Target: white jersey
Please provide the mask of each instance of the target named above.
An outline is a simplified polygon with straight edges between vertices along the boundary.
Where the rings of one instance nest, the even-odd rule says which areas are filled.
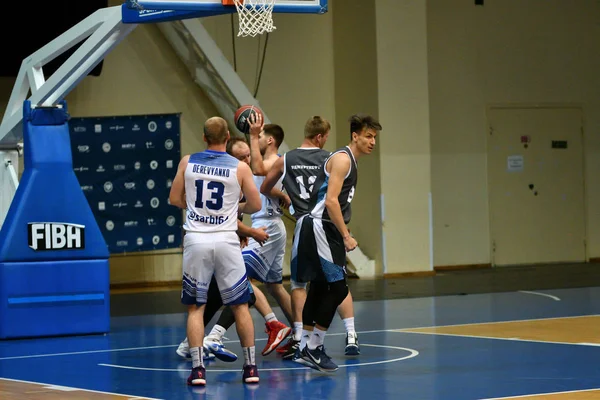
[[[203,152],[191,154],[184,176],[187,211],[187,215],[184,230],[192,232],[212,232],[237,231],[238,212],[241,189],[237,175],[237,168],[240,161],[224,152],[207,150]]]
[[[261,209],[255,213],[251,215],[252,221],[268,218],[279,218],[283,216],[283,212],[279,204],[279,198],[273,198],[260,194],[261,202]],[[254,181],[260,193],[260,188],[265,179],[265,176],[254,176]],[[278,181],[274,186],[275,189],[283,190],[283,177],[278,180]]]

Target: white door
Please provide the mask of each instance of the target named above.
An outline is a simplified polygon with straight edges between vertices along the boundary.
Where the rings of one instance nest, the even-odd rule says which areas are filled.
[[[583,144],[582,111],[578,108],[512,108],[492,107],[488,112],[489,127],[487,155],[488,159],[488,183],[489,187],[492,260],[493,265],[512,265],[566,262],[582,262],[586,260],[585,239],[585,216]]]

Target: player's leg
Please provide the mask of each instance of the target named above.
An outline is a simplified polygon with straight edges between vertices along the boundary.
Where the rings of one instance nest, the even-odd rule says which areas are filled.
[[[281,246],[285,252],[285,227],[280,218],[272,221],[265,220],[261,221],[254,221],[253,227],[266,226],[269,236],[269,240],[265,243],[262,246],[252,239],[249,240],[249,244],[242,252],[246,269],[247,276],[252,279],[265,283],[269,282],[269,279],[278,279],[281,283],[281,276],[277,277],[272,275],[272,266],[280,252]],[[257,297],[256,308],[265,319],[265,331],[268,335],[267,343],[261,353],[265,356],[271,353],[291,332],[290,328],[278,320],[262,291],[253,284],[253,288]]]
[[[188,306],[187,333],[192,361],[192,370],[187,382],[191,385],[206,385],[206,374],[202,354],[204,331],[204,310],[208,295],[208,289],[213,274],[214,262],[214,243],[201,234],[186,234],[184,239],[182,293],[181,302]]]
[[[213,275],[208,289],[207,300],[203,316],[204,326],[208,325],[216,313],[222,305],[222,301],[216,280]],[[176,351],[177,354],[182,357],[188,359],[191,357],[189,350],[189,342],[187,336],[179,345]],[[214,359],[215,355],[208,350],[205,343],[203,350],[203,360],[209,360]]]
[[[307,283],[298,282],[298,262],[299,258],[298,249],[304,219],[304,216],[297,221],[294,230],[291,252],[291,263],[290,267],[291,277],[290,276],[291,290],[290,299],[293,324],[293,334],[286,344],[277,349],[278,353],[282,354],[283,359],[293,359],[294,355],[297,354],[301,341],[303,329],[303,320],[302,315],[307,293]]]
[[[358,340],[358,336],[355,330],[353,300],[351,292],[348,290],[348,294],[338,308],[338,313],[344,324],[346,331],[346,336],[345,355],[351,356],[352,355],[360,355],[360,348]]]
[[[291,301],[291,296],[285,289],[282,283],[284,255],[287,242],[287,235],[285,225],[281,219],[277,219],[273,224],[272,234],[270,234],[269,242],[272,247],[273,258],[266,279],[267,289],[277,302],[285,316],[291,326],[295,323],[292,316]]]
[[[314,319],[315,325],[306,346],[302,351],[302,356],[311,360],[314,368],[324,372],[332,372],[339,368],[325,352],[324,345],[325,336],[338,307],[348,295],[348,289],[346,279],[346,253],[341,236],[333,224],[329,222],[315,219],[313,229],[319,257],[321,261],[321,279],[312,282],[307,299],[307,306],[311,300],[311,294],[313,283],[320,282],[316,294],[318,296],[319,306],[313,308],[313,315],[307,316]],[[305,314],[305,325],[308,320]]]
[[[224,305],[230,306],[235,318],[236,328],[241,343],[244,356],[243,383],[257,383],[259,379],[255,358],[254,327],[248,304],[250,300],[250,288],[246,274],[246,270],[236,234],[222,233],[214,236],[217,241],[215,261],[215,277],[219,286]]]

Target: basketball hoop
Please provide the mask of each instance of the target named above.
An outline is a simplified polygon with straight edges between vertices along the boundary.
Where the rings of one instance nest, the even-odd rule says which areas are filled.
[[[239,19],[239,27],[238,36],[251,36],[253,37],[265,33],[271,32],[276,28],[273,24],[272,14],[275,2],[275,0],[233,0],[236,7]]]

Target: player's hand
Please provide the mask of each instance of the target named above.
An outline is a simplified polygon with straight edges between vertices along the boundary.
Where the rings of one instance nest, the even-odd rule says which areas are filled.
[[[349,252],[353,250],[357,247],[357,242],[352,236],[348,235],[345,239],[344,237],[344,243],[346,251]]]
[[[248,237],[240,237],[240,248],[242,249],[246,247],[247,246],[249,241]]]
[[[266,231],[266,227],[265,226],[255,229],[253,229],[252,236],[254,240],[262,246],[267,240],[269,236]]]
[[[261,131],[263,131],[264,125],[264,121],[261,114],[256,113],[252,112],[248,120],[249,124],[249,132],[250,136],[253,136],[258,137]]]
[[[283,193],[279,200],[280,200],[280,207],[287,209],[288,209],[291,204],[291,200],[289,196],[287,194]]]

